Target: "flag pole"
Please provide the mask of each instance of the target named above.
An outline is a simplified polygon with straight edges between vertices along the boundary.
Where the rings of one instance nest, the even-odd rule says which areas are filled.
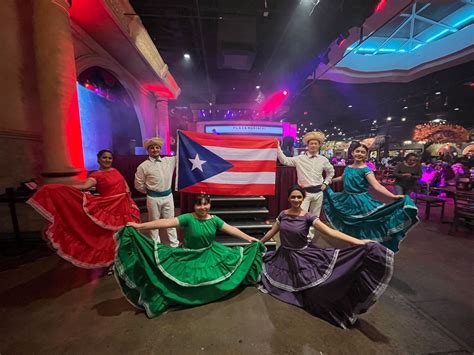
[[[176,160],[176,167],[175,186],[175,191],[179,191],[178,188],[179,167],[179,158],[180,136],[180,131],[178,128],[177,133],[177,141]]]

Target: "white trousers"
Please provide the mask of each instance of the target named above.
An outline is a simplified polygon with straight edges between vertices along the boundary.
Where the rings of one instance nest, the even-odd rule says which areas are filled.
[[[149,221],[168,218],[174,218],[174,206],[173,195],[171,194],[164,197],[155,197],[147,196],[147,203],[148,217]],[[177,247],[179,243],[177,236],[176,229],[174,228],[167,228],[167,232],[168,238],[172,247]],[[154,229],[150,231],[152,239],[157,242],[161,242],[158,229]]]
[[[319,218],[321,209],[322,207],[323,196],[323,192],[313,193],[309,193],[307,192],[304,200],[301,206],[302,209],[311,213]]]
[[[323,198],[323,192],[314,193],[310,193],[306,192],[306,196],[301,206],[302,209],[318,217],[319,218],[322,206]],[[311,226],[308,236],[308,240],[310,241],[314,238],[315,234],[314,228],[312,227]]]

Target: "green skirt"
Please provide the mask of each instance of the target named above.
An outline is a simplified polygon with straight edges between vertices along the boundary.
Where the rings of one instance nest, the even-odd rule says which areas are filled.
[[[217,242],[213,242],[208,247],[200,249],[172,248],[155,242],[149,238],[144,236],[131,227],[125,227],[116,235],[117,243],[117,251],[114,265],[116,278],[126,298],[135,306],[145,310],[148,317],[154,317],[166,311],[170,306],[187,305],[191,306],[205,304],[222,298],[241,285],[251,285],[258,282],[262,268],[262,257],[266,247],[261,243],[253,243],[243,247],[227,247]]]

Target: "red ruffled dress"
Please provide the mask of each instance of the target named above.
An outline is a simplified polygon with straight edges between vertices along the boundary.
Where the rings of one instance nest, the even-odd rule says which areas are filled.
[[[44,233],[45,237],[57,251],[59,255],[78,267],[89,268],[105,267],[111,265],[114,261],[116,245],[113,235],[129,221],[140,222],[140,212],[136,204],[131,198],[128,186],[122,175],[115,169],[93,172],[89,177],[96,180],[96,188],[101,196],[95,196],[89,193],[85,193],[73,187],[67,185],[55,184],[46,185],[39,189],[27,202],[48,220]]]

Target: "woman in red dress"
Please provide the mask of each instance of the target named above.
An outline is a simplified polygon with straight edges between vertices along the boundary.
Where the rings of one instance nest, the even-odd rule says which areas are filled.
[[[76,266],[86,268],[95,268],[108,266],[113,263],[116,245],[113,236],[116,232],[129,222],[140,222],[140,211],[131,198],[128,186],[122,175],[112,167],[113,156],[110,150],[101,150],[97,155],[100,168],[91,174],[85,182],[75,185],[49,184],[39,189],[27,202],[48,220],[44,232],[45,237],[61,257],[69,261]],[[81,192],[96,187],[99,196]]]

